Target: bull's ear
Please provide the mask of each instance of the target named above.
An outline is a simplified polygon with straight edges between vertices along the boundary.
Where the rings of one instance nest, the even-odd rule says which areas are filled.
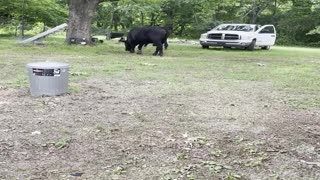
[[[126,42],[126,41],[122,36],[119,40],[119,42]]]

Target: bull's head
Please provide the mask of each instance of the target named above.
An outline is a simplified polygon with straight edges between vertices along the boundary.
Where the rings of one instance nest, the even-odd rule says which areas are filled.
[[[130,50],[132,49],[130,44],[127,39],[126,41],[122,36],[119,41],[120,42],[126,43],[125,44],[125,50],[128,51],[132,51]]]

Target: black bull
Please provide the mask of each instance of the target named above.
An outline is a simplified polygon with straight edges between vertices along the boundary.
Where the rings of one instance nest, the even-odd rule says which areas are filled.
[[[150,43],[152,43],[154,47],[155,45],[156,47],[156,51],[152,54],[156,56],[156,55],[163,56],[163,43],[166,49],[167,49],[168,45],[167,43],[167,39],[169,35],[169,30],[163,27],[139,27],[133,29],[129,31],[127,38],[127,40],[121,39],[120,41],[125,43],[126,51],[129,51],[134,54],[135,48],[138,44],[138,54],[142,54],[142,47],[147,45]]]

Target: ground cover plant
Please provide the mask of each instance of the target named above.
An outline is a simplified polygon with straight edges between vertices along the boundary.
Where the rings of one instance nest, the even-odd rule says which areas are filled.
[[[163,57],[152,57],[153,47],[149,45],[142,55],[126,53],[123,45],[114,40],[90,47],[64,45],[62,37],[49,37],[43,46],[17,44],[15,40],[7,37],[0,38],[0,179],[70,179],[77,177],[88,179],[320,179],[320,117],[320,49],[289,47],[273,47],[270,51],[258,50],[252,52],[230,49],[203,49],[192,43],[171,42]],[[28,91],[28,81],[26,64],[38,61],[56,61],[70,63],[70,91],[67,95],[52,97],[31,97]]]

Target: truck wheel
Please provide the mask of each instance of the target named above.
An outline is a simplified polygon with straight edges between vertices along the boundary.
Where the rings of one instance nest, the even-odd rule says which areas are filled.
[[[205,45],[202,45],[202,48],[205,49],[209,49],[209,46]]]
[[[253,51],[256,43],[256,42],[255,38],[251,43],[246,49],[250,51]]]
[[[260,48],[263,50],[269,50],[270,48],[270,46],[264,46]]]

